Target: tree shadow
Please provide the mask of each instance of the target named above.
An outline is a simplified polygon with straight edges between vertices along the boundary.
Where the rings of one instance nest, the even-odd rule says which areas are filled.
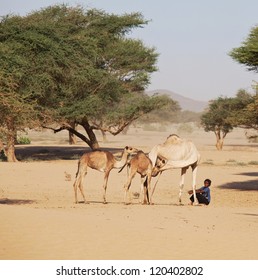
[[[85,152],[89,152],[92,151],[89,147],[77,146],[60,146],[56,145],[58,146],[17,146],[15,150],[15,152],[16,156],[19,161],[39,161],[60,160],[76,160],[80,158]],[[123,150],[122,149],[112,148],[102,148],[99,150],[107,150],[113,153],[119,152]]]
[[[29,200],[17,199],[13,199],[3,198],[1,199],[0,200],[0,204],[11,205],[17,205],[32,204],[36,202],[35,200]]]
[[[258,217],[258,214],[250,213],[235,213],[238,215],[243,215],[247,216]]]
[[[226,183],[220,186],[219,187],[219,188],[224,189],[229,189],[243,191],[258,191],[258,180],[249,180],[247,181],[239,182],[234,182]],[[253,176],[252,174],[251,176]]]
[[[244,172],[242,173],[238,173],[235,175],[240,175],[249,176],[258,177],[258,172]]]

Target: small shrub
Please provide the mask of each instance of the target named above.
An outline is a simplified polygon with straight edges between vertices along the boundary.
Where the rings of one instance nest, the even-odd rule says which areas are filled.
[[[211,165],[215,165],[214,164],[212,159],[207,159],[207,160],[202,163],[204,164]]]
[[[17,142],[17,144],[24,145],[32,143],[31,142],[31,141],[28,137],[24,136],[20,136],[22,137],[18,137]]]
[[[258,165],[258,161],[249,161],[248,164],[251,165]]]

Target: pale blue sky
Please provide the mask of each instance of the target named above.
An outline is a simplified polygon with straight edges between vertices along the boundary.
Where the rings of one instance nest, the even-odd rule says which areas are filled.
[[[139,38],[148,46],[155,47],[160,55],[158,62],[159,71],[153,74],[149,89],[165,89],[173,91],[186,97],[205,101],[216,98],[221,95],[226,96],[234,96],[238,89],[243,88],[252,92],[252,80],[258,81],[258,74],[247,71],[245,67],[235,62],[227,54],[233,48],[239,46],[249,33],[251,28],[258,25],[258,0],[252,0],[151,0],[147,1],[141,0],[89,0],[85,1],[81,0],[74,1],[44,0],[0,0],[0,15],[5,15],[11,13],[25,15],[30,12],[51,5],[59,3],[65,3],[71,6],[80,5],[85,7],[101,9],[109,13],[121,14],[135,12],[141,12],[146,19],[151,21],[146,27],[133,32],[131,36]]]

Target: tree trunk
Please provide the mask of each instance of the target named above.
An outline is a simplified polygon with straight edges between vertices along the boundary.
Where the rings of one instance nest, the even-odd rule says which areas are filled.
[[[100,148],[98,141],[94,132],[88,121],[84,119],[81,125],[83,126],[88,136],[90,141],[89,140],[89,145],[92,150],[95,150]]]
[[[221,151],[223,148],[224,139],[225,138],[221,137],[221,135],[220,131],[216,131],[215,133],[217,142],[216,141],[216,146],[217,150]]]
[[[77,138],[73,133],[69,131],[69,144],[72,145],[78,144],[77,143]],[[77,124],[76,126],[75,122],[73,122],[70,124],[73,129],[76,130]]]
[[[220,140],[217,140],[216,146],[217,150],[221,151],[223,148],[223,141],[224,143],[223,139],[218,139]]]
[[[7,158],[8,163],[9,162],[14,162],[18,161],[15,155],[15,146],[16,136],[16,132],[10,131],[8,134],[7,139],[7,143],[5,151],[5,154]]]
[[[108,142],[107,137],[105,131],[101,130],[101,131],[103,142],[104,143]]]

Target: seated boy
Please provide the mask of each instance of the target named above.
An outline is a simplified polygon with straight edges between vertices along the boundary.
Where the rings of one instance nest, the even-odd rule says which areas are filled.
[[[211,180],[209,179],[205,179],[204,182],[204,186],[196,190],[196,197],[199,203],[199,204],[203,204],[207,205],[209,204],[211,199],[210,192],[210,188],[209,188],[211,184]],[[193,191],[191,190],[187,193],[191,195],[190,200],[192,205],[194,201],[193,192]]]

